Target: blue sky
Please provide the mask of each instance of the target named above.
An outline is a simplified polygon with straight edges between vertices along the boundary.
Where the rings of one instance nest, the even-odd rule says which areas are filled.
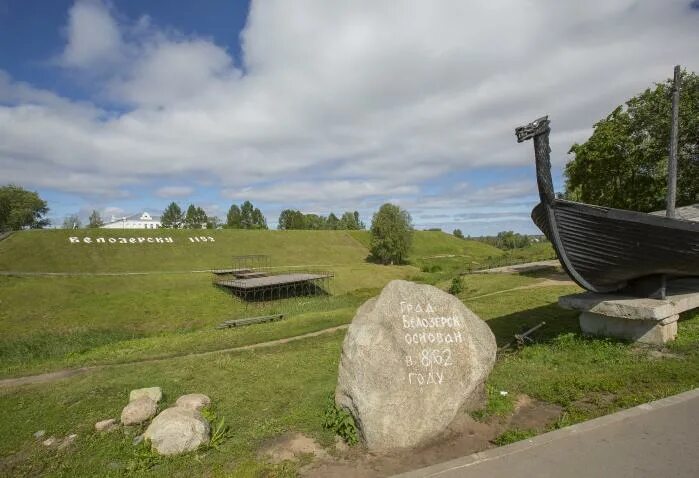
[[[615,0],[576,2],[503,0],[494,4],[461,1],[329,2],[318,0],[215,1],[57,0],[0,0],[0,183],[14,182],[35,190],[48,200],[54,222],[61,224],[64,215],[99,210],[105,216],[163,209],[170,201],[203,206],[209,213],[223,218],[230,204],[248,199],[261,208],[273,226],[281,209],[294,208],[324,214],[358,209],[366,222],[383,201],[396,202],[410,211],[417,227],[459,228],[471,235],[492,234],[505,229],[536,233],[528,213],[537,201],[531,144],[516,145],[512,129],[546,113],[551,114],[555,187],[562,189],[562,172],[570,145],[590,137],[591,125],[631,96],[670,76],[674,63],[699,71],[699,8],[695,0]]]

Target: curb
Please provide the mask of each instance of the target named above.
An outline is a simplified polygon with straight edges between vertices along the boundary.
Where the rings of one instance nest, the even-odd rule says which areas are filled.
[[[573,436],[646,414],[653,411],[673,406],[699,397],[699,387],[692,390],[651,402],[639,405],[632,408],[573,425],[501,447],[490,449],[470,455],[427,467],[396,475],[395,478],[415,478],[436,477],[449,472],[461,469],[463,474],[468,467],[522,452],[544,445],[563,438]]]

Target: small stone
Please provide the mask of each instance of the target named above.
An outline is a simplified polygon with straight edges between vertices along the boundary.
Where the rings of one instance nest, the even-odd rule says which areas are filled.
[[[194,450],[209,440],[210,428],[208,423],[198,411],[180,407],[173,407],[163,411],[154,419],[146,430],[144,435],[146,439],[150,441],[157,452],[163,455],[169,455],[183,453]]]
[[[121,422],[125,425],[133,425],[142,423],[155,416],[157,410],[157,406],[156,402],[145,396],[129,402],[122,411],[121,416]]]
[[[145,397],[149,398],[157,404],[162,398],[162,391],[160,387],[150,387],[148,388],[144,388],[132,390],[129,395],[129,402],[133,401],[140,398]]]
[[[132,443],[135,447],[136,446],[140,444],[144,441],[144,435],[142,434],[135,436],[132,441]]]
[[[62,440],[58,447],[59,450],[65,449],[73,443],[74,443],[77,438],[78,434],[70,434]]]
[[[113,429],[117,426],[117,421],[112,418],[100,421],[95,424],[95,429],[96,431],[105,432],[111,431]]]
[[[38,440],[38,439],[42,438],[45,434],[46,433],[45,430],[39,430],[33,434],[34,438]]]
[[[42,442],[43,445],[47,447],[50,447],[55,445],[58,441],[58,439],[57,438],[52,436]]]
[[[175,404],[179,407],[187,408],[198,411],[207,406],[210,405],[211,401],[209,397],[203,394],[197,393],[180,396],[177,400]]]

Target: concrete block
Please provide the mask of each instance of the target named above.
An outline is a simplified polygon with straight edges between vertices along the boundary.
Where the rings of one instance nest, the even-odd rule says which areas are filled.
[[[580,327],[583,333],[591,335],[623,339],[657,345],[662,345],[676,338],[677,332],[677,322],[679,315],[668,317],[661,321],[655,320],[642,320],[608,316],[591,312],[582,312],[579,318]]]
[[[652,344],[661,345],[675,339],[677,334],[677,323],[680,313],[699,307],[699,278],[684,278],[668,282],[667,296],[664,300],[626,296],[618,294],[597,294],[588,292],[560,297],[558,302],[561,307],[582,312],[579,318],[581,330],[586,334],[624,339]]]
[[[595,313],[607,316],[625,318],[635,320],[652,320],[661,321],[667,318],[695,308],[699,308],[699,279],[690,278],[671,280],[668,284],[667,296],[666,300],[633,297],[616,294],[599,294],[588,292],[560,297],[558,302],[561,307],[568,309]]]

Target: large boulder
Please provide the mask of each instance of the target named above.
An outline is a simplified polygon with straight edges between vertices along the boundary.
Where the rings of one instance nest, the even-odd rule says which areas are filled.
[[[157,452],[163,455],[170,455],[188,452],[196,449],[209,440],[210,428],[209,424],[197,410],[177,406],[163,411],[156,417],[152,421],[144,433],[144,438],[150,442]]]
[[[335,398],[338,405],[350,411],[354,417],[361,436],[370,450],[409,447],[423,444],[443,432],[460,411],[468,411],[482,406],[484,398],[484,383],[494,364],[496,356],[496,341],[489,327],[455,297],[432,286],[397,280],[389,283],[377,298],[371,299],[359,308],[344,339]]]
[[[134,425],[142,423],[153,417],[157,412],[157,405],[155,401],[145,396],[131,401],[123,408],[121,415],[121,422],[125,425]]]

